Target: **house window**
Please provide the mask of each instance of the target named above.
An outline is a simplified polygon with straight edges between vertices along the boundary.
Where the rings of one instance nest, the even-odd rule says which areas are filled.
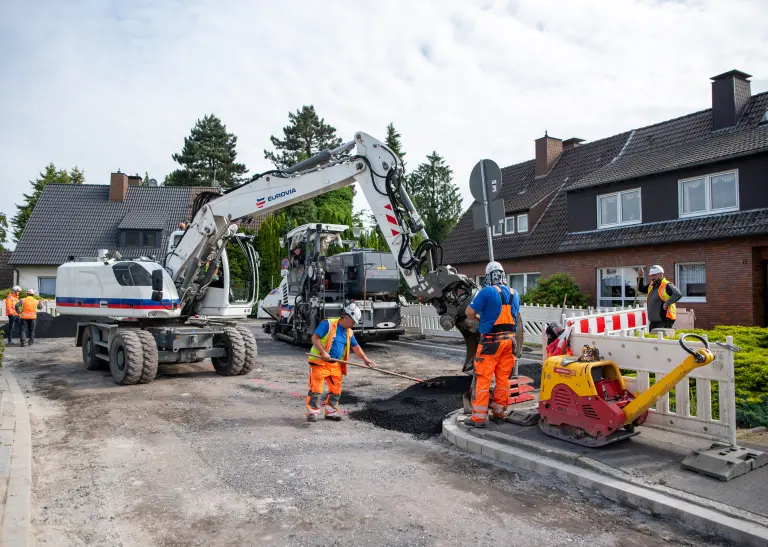
[[[56,277],[38,277],[38,290],[39,296],[44,297],[51,297],[55,296],[56,292]]]
[[[528,231],[528,214],[521,214],[517,216],[517,222],[518,232],[523,233]]]
[[[502,235],[502,227],[500,222],[496,222],[498,223],[494,223],[492,228],[493,232],[493,236],[498,236]]]
[[[516,217],[512,216],[510,217],[506,217],[505,220],[505,234],[514,234],[515,218]]]
[[[521,295],[525,294],[528,290],[532,290],[536,287],[538,279],[542,276],[537,272],[535,273],[528,273],[512,274],[508,275],[508,280],[509,286],[519,293]]]
[[[641,195],[640,188],[626,191],[600,195],[598,197],[598,228],[614,227],[623,225],[636,224],[641,222]]]
[[[679,213],[680,217],[704,215],[739,210],[738,181],[738,170],[718,173],[679,181]]]
[[[121,239],[120,246],[130,248],[157,248],[160,243],[160,232],[156,230],[125,230],[121,232]]]
[[[706,272],[704,263],[682,263],[676,265],[676,276],[677,286],[682,293],[681,302],[706,302]]]
[[[635,300],[638,271],[641,266],[630,266],[628,267],[602,268],[597,270],[598,297],[598,307],[625,307],[635,305]],[[637,305],[642,305],[645,301],[645,295],[637,294]]]
[[[475,280],[477,285],[479,288],[483,288],[485,285],[485,275],[477,275]]]

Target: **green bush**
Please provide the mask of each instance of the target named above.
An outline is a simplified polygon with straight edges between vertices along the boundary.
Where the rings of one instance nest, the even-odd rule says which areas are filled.
[[[535,288],[527,292],[522,297],[521,301],[525,304],[534,304],[556,306],[563,306],[564,297],[567,295],[567,306],[587,307],[588,303],[588,296],[580,291],[578,284],[566,273],[556,273],[545,279],[539,279]]]
[[[11,292],[11,288],[7,288],[5,289],[0,289],[0,299],[5,300],[10,292]],[[33,296],[39,300],[55,300],[55,296],[42,296],[37,294]],[[22,298],[26,296],[26,292],[27,288],[23,287],[20,293],[19,292],[19,297]]]

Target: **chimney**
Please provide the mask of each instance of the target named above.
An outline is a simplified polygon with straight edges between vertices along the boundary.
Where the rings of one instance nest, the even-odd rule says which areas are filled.
[[[139,186],[141,185],[143,180],[141,176],[136,175],[134,176],[128,176],[128,182],[129,186]]]
[[[535,141],[535,177],[547,175],[563,151],[563,141],[560,139],[549,137],[545,130],[545,136]]]
[[[565,151],[574,148],[578,146],[583,142],[584,142],[584,139],[576,138],[571,138],[564,141],[563,142],[563,151]]]
[[[712,82],[712,97],[713,131],[734,126],[740,118],[751,96],[751,85],[748,79],[752,76],[737,70],[733,70],[711,78]]]
[[[128,178],[126,174],[122,173],[118,169],[118,173],[111,173],[109,199],[113,202],[120,202],[124,201],[128,188]]]

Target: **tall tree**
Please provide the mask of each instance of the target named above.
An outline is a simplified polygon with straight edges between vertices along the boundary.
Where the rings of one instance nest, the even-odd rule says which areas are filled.
[[[0,251],[4,252],[8,250],[6,244],[8,241],[8,224],[7,217],[4,213],[0,213]]]
[[[306,105],[295,112],[288,112],[289,124],[283,128],[283,139],[271,135],[270,140],[276,151],[264,150],[264,157],[273,163],[276,169],[286,169],[301,161],[305,160],[321,151],[335,148],[341,145],[342,141],[336,134],[336,129],[320,118],[312,105]],[[312,222],[327,222],[340,223],[349,225],[352,221],[352,202],[355,194],[351,187],[340,188],[285,208],[284,213],[299,225]]]
[[[445,239],[457,222],[462,212],[462,205],[458,188],[452,181],[452,171],[441,156],[434,151],[417,168],[409,177],[409,191],[415,206],[424,221],[426,230],[430,238],[440,243]]]
[[[183,166],[165,177],[165,185],[188,186],[213,186],[232,187],[242,182],[247,169],[244,164],[236,162],[237,154],[236,150],[237,138],[234,134],[228,133],[226,127],[219,118],[211,114],[197,120],[188,137],[184,138],[184,144],[181,153],[172,155],[173,160]]]
[[[142,181],[142,186],[146,186],[147,187],[150,185],[149,180],[150,182],[150,178],[147,171],[145,171],[145,176]]]
[[[387,133],[386,136],[385,143],[402,161],[404,167],[405,165],[404,157],[406,154],[402,148],[401,135],[394,127],[393,123],[389,123],[386,129]]]
[[[20,205],[16,204],[17,214],[12,218],[13,234],[14,242],[18,243],[25,227],[40,196],[45,186],[52,183],[59,184],[83,184],[85,179],[83,171],[76,167],[69,172],[65,169],[58,170],[53,163],[49,163],[39,175],[37,179],[29,182],[32,186],[32,192],[29,194],[24,194],[24,203]]]

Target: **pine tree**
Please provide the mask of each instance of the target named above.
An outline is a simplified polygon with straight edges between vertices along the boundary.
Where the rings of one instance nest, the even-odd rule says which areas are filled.
[[[21,205],[16,205],[17,213],[12,220],[14,242],[18,243],[25,227],[40,196],[45,186],[52,183],[61,184],[83,184],[85,180],[84,172],[75,166],[69,173],[66,169],[58,170],[53,163],[49,163],[35,181],[30,181],[33,191],[29,194],[24,194],[25,202]]]
[[[148,187],[150,185],[149,180],[150,182],[150,178],[147,171],[145,171],[145,176],[142,181],[142,186]]]
[[[409,177],[409,192],[415,206],[424,221],[428,236],[439,243],[445,239],[457,222],[462,212],[462,205],[458,188],[452,181],[452,171],[443,158],[435,152],[427,156],[427,161],[419,165],[417,169]]]
[[[404,157],[406,154],[402,149],[401,136],[394,126],[392,122],[386,127],[387,133],[385,143],[402,161],[404,167],[405,165]]]
[[[271,135],[270,139],[276,151],[264,151],[265,158],[273,163],[276,169],[286,169],[322,151],[337,148],[343,141],[336,136],[336,129],[320,118],[312,105],[306,106],[288,114],[289,124],[283,128],[283,140]],[[340,223],[350,225],[352,221],[352,202],[355,194],[350,186],[328,192],[285,208],[285,214],[296,221],[298,225],[314,222]]]
[[[227,132],[226,127],[219,118],[211,114],[198,119],[189,136],[184,139],[184,145],[181,153],[172,155],[173,160],[183,166],[165,177],[165,185],[174,186],[212,186],[233,187],[242,182],[247,169],[245,164],[235,162],[237,155],[236,149],[237,137],[233,134]]]

